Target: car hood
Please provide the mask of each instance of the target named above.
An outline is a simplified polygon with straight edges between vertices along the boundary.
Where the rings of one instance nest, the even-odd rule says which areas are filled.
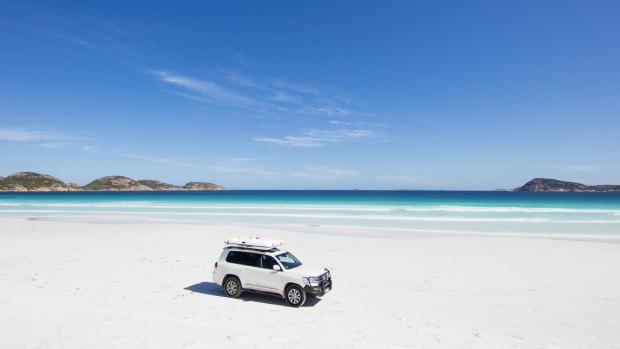
[[[302,264],[302,265],[292,269],[288,269],[287,272],[298,275],[302,277],[318,276],[324,273],[325,273],[325,268],[319,268]]]

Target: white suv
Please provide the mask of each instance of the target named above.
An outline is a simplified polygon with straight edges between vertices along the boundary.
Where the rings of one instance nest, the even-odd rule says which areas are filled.
[[[245,290],[278,295],[285,299],[288,305],[298,307],[303,305],[307,296],[322,296],[332,289],[332,281],[331,274],[327,268],[320,269],[312,268],[304,265],[290,252],[278,249],[283,243],[282,241],[256,238],[235,238],[227,241],[213,271],[213,281],[222,286],[226,295],[230,297],[237,297]]]

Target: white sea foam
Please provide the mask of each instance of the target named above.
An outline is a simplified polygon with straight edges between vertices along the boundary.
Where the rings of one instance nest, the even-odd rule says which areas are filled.
[[[281,210],[306,211],[327,210],[371,212],[388,212],[396,210],[401,208],[395,207],[344,205],[288,205],[284,204],[272,205],[268,204],[244,205],[209,205],[181,204],[171,205],[147,202],[137,203],[124,203],[97,203],[93,204],[87,203],[0,203],[0,206],[15,207],[73,207],[96,208],[146,208],[169,209],[185,209],[194,210],[198,209],[209,210]]]
[[[137,211],[91,210],[85,211],[63,210],[41,209],[22,209],[18,210],[10,209],[0,211],[6,213],[18,213],[29,214],[33,213],[92,214],[144,215],[158,215],[189,216],[254,217],[289,218],[346,220],[357,221],[355,220],[374,221],[397,221],[456,222],[486,222],[541,223],[620,223],[620,220],[594,220],[590,219],[576,220],[575,219],[569,220],[549,218],[536,218],[532,217],[528,218],[518,217],[498,218],[476,217],[424,217],[389,215],[372,215],[318,214],[276,213],[221,212],[179,212],[169,211],[165,212],[157,211]]]
[[[0,203],[0,206],[9,207],[59,207],[108,208],[151,208],[175,210],[258,210],[262,211],[275,210],[298,211],[342,211],[365,212],[395,212],[399,211],[412,212],[442,212],[495,213],[546,213],[611,214],[620,216],[620,210],[608,209],[567,208],[545,207],[499,207],[446,205],[430,206],[400,206],[396,205],[386,206],[358,205],[314,205],[310,204],[294,205],[283,204],[227,205],[168,204],[163,204],[151,202],[109,202],[107,203]]]
[[[496,207],[474,206],[463,206],[441,205],[442,206],[424,207],[406,207],[402,210],[413,212],[430,212],[434,211],[457,212],[470,212],[483,213],[487,212],[492,213],[570,213],[605,213],[620,214],[620,210],[596,209],[557,208],[551,207]]]

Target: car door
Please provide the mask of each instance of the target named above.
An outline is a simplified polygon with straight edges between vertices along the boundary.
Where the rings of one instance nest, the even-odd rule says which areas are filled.
[[[256,253],[248,252],[242,252],[244,253],[242,261],[243,267],[242,265],[243,271],[242,275],[245,280],[245,285],[243,280],[242,283],[242,287],[247,288],[257,288],[257,281],[260,270],[259,266],[260,260],[260,254]]]
[[[258,272],[259,272],[259,260],[260,254],[242,251],[231,251],[228,256],[227,261],[231,263],[230,265],[232,269],[231,272],[238,276],[241,282],[243,288],[249,288],[251,289],[256,288]]]
[[[260,262],[260,269],[258,273],[257,286],[263,291],[279,293],[282,280],[282,271],[273,270],[273,266],[277,265],[281,267],[274,257],[267,255],[261,254],[259,262]]]

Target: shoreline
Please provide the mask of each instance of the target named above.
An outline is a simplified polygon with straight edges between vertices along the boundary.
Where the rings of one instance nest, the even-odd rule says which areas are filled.
[[[4,219],[13,220],[39,221],[92,224],[121,224],[138,225],[142,224],[153,225],[193,225],[220,226],[224,225],[240,227],[293,231],[310,234],[393,239],[454,237],[485,237],[508,238],[523,238],[611,243],[620,243],[620,235],[598,234],[544,233],[510,232],[489,232],[469,230],[458,231],[372,226],[353,226],[329,224],[287,224],[240,222],[226,222],[164,218],[155,218],[138,214],[134,215],[130,214],[111,216],[97,214],[93,215],[21,216],[0,215],[0,221]]]

